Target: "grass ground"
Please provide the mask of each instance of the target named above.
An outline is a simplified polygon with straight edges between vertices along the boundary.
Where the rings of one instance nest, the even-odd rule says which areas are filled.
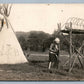
[[[84,80],[84,70],[76,66],[77,67],[74,67],[72,71],[70,72],[72,73],[68,73],[67,71],[67,67],[62,67],[65,62],[68,58],[67,56],[64,56],[66,55],[60,57],[60,68],[58,69],[52,68],[49,72],[48,67],[48,53],[36,53],[32,52],[34,53],[30,55],[28,59],[29,61],[29,63],[20,64],[8,65],[0,65],[0,80],[13,80],[18,81],[18,80],[20,81],[33,80],[31,81],[36,80],[43,81],[44,79],[44,81],[48,80],[46,81],[53,80],[51,81],[55,80],[53,81],[58,80]]]

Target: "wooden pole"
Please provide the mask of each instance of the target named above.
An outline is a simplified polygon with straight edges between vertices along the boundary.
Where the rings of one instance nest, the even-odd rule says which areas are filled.
[[[60,57],[60,42],[59,45],[59,53],[58,60]],[[60,61],[59,59],[58,65],[58,69],[60,69]]]
[[[60,32],[61,28],[61,23],[59,23],[58,26],[58,34]],[[59,45],[59,56],[58,56],[60,59],[60,42]],[[58,64],[58,69],[60,69],[60,61]]]
[[[72,51],[72,23],[70,21],[70,34],[69,32],[70,38],[70,50],[69,63],[69,71],[71,67],[71,63]]]
[[[77,58],[76,56],[75,59],[73,61],[71,68],[70,67],[69,71],[70,73],[73,68],[75,62]]]

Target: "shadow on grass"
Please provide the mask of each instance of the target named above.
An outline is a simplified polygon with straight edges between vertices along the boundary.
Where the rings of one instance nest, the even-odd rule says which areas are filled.
[[[36,61],[32,60],[31,62],[30,60],[30,65],[32,65],[36,67],[43,68],[47,68],[48,66],[48,61]]]
[[[30,64],[27,63],[23,63],[19,64],[0,64],[0,70],[6,70],[4,71],[8,70],[19,71],[24,71],[28,69],[28,65]]]
[[[9,70],[16,71],[20,71],[25,73],[28,72],[26,73],[30,72],[34,72],[37,71],[37,73],[39,69],[40,70],[43,68],[47,68],[48,64],[48,61],[29,61],[29,63],[25,63],[17,64],[0,64],[0,70],[5,70],[5,71]]]

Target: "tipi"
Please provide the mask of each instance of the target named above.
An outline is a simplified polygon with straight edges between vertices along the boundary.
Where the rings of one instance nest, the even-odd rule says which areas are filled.
[[[19,43],[14,32],[12,27],[10,23],[7,18],[9,16],[8,11],[9,10],[7,9],[11,9],[11,5],[10,8],[8,8],[8,7],[7,3],[6,5],[2,5],[1,8],[0,13],[3,17],[4,18],[0,20],[1,21],[0,26],[1,24],[0,31],[0,64],[14,64],[27,62],[27,60],[23,53],[23,52]]]

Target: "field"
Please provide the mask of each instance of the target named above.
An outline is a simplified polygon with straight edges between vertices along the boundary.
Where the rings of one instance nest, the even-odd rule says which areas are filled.
[[[84,75],[84,70],[80,68],[77,66],[75,66],[71,72],[71,73],[68,72],[68,68],[66,67],[62,67],[62,66],[64,63],[68,58],[68,57],[69,56],[65,55],[60,56],[60,68],[58,69],[53,68],[50,70],[48,70],[48,53],[36,53],[34,52],[29,56],[28,61],[29,59],[29,63],[20,64],[10,65],[0,65],[0,80],[8,80],[6,81],[10,80],[13,81],[11,80],[19,81],[17,80],[22,81],[29,81],[27,80],[35,81],[39,80],[40,81],[50,81],[48,80],[56,81],[57,79],[57,81],[61,80],[59,81],[66,80],[84,80],[84,76],[83,73]]]

